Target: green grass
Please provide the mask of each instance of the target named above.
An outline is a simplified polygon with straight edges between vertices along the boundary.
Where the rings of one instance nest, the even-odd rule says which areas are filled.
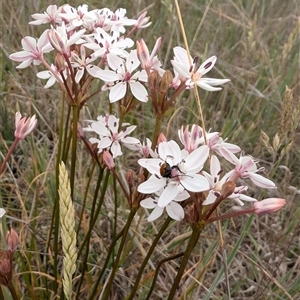
[[[208,75],[213,78],[230,78],[231,82],[220,92],[211,93],[199,90],[206,128],[222,132],[222,136],[239,145],[245,152],[260,160],[260,166],[265,167],[265,175],[276,182],[278,189],[262,195],[259,189],[250,188],[250,194],[260,198],[272,196],[287,198],[287,204],[279,213],[260,217],[243,216],[222,223],[222,232],[225,243],[224,250],[227,256],[227,268],[229,288],[233,299],[290,299],[300,299],[299,243],[300,195],[300,145],[299,124],[290,132],[285,132],[285,138],[275,158],[291,143],[284,156],[279,160],[274,159],[261,140],[261,130],[269,137],[271,146],[277,132],[282,131],[283,102],[286,86],[293,91],[292,112],[298,112],[298,123],[300,106],[299,95],[299,5],[294,1],[208,1],[197,0],[179,2],[192,57],[198,55],[200,63],[212,55],[218,56],[216,67]],[[28,26],[31,14],[43,11],[52,1],[27,1],[11,0],[2,2],[2,36],[0,58],[1,65],[0,122],[0,162],[13,140],[14,114],[18,109],[23,114],[31,115],[36,114],[39,120],[38,127],[33,134],[20,143],[9,164],[9,168],[0,178],[0,200],[10,216],[18,220],[11,223],[8,217],[5,222],[17,229],[20,237],[20,245],[14,259],[14,282],[17,292],[24,299],[57,299],[58,295],[50,293],[54,280],[53,259],[46,247],[48,238],[53,234],[50,227],[53,207],[56,195],[55,170],[62,96],[57,85],[46,91],[43,87],[45,83],[34,76],[39,67],[31,67],[21,70],[15,69],[16,63],[9,60],[8,55],[21,49],[21,40],[25,35],[38,36],[46,26]],[[207,226],[189,261],[186,274],[181,282],[179,299],[227,299],[227,290],[224,275],[224,252],[220,246],[218,227],[212,224]],[[86,1],[90,9],[105,7],[127,7],[127,17],[135,17],[147,7],[153,25],[137,33],[139,38],[143,37],[151,50],[158,36],[163,36],[163,41],[159,56],[165,67],[171,68],[170,60],[173,56],[172,47],[184,45],[173,1]],[[129,210],[126,200],[119,195],[117,208],[118,224],[114,222],[115,210],[113,189],[109,189],[96,224],[93,229],[88,258],[88,271],[81,288],[79,300],[85,298],[104,262],[110,242],[123,227],[127,219]],[[113,287],[115,292],[113,299],[123,299],[130,291],[141,262],[163,221],[148,224],[144,211],[140,210],[135,217],[130,233],[131,241],[127,243],[121,261],[123,266],[118,271]],[[75,205],[77,223],[84,197],[87,203],[78,238],[81,243],[87,234],[98,171],[92,172],[92,160],[88,155],[83,143],[79,143],[77,153]],[[174,223],[163,236],[148,266],[148,276],[144,277],[137,299],[145,299],[154,272],[153,268],[162,259],[185,249],[187,242],[184,237],[176,239],[190,230],[186,224]],[[193,93],[183,92],[175,107],[175,114],[165,119],[162,128],[168,130],[168,138],[177,138],[177,130],[180,126],[200,122]],[[139,105],[136,112],[131,113],[126,121],[139,125],[136,133],[139,138],[152,136],[154,123],[153,110],[148,106]],[[180,259],[162,265],[152,299],[165,299],[180,264]],[[86,119],[92,119],[108,110],[108,105],[101,105],[108,95],[103,95],[93,97],[80,113],[80,122]],[[122,163],[137,171],[136,156],[127,156]],[[84,192],[90,176],[94,176],[87,196]],[[59,266],[61,269],[62,253],[59,243]],[[80,5],[81,1],[70,1],[70,5]],[[228,202],[222,210],[230,209],[232,203]],[[107,268],[112,269],[113,262],[111,258]],[[140,120],[140,112],[145,113],[146,117]],[[64,2],[56,1],[57,6]]]

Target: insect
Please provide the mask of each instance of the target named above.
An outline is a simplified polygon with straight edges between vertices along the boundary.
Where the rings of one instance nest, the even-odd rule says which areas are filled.
[[[176,169],[177,170],[181,173],[183,173],[179,168],[177,165],[171,166],[169,163],[165,162],[160,166],[160,175],[165,178],[172,178],[180,176],[181,175],[177,175],[173,176],[172,174],[172,170]]]

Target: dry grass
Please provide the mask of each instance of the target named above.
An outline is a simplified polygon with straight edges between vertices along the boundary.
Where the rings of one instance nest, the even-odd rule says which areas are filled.
[[[287,199],[287,204],[281,212],[261,217],[242,217],[222,223],[222,231],[225,242],[224,249],[220,248],[218,231],[215,224],[207,227],[192,256],[178,294],[179,299],[227,299],[227,290],[223,272],[225,252],[228,260],[226,271],[232,299],[300,299],[300,193],[299,62],[299,5],[294,1],[190,1],[179,1],[192,54],[199,56],[201,61],[213,54],[218,56],[217,67],[210,77],[231,78],[232,82],[220,93],[200,93],[207,127],[219,131],[232,142],[239,145],[248,153],[260,159],[260,165],[265,167],[267,176],[276,182],[278,190],[263,195],[255,188],[250,189],[252,195],[259,198],[276,195]],[[37,114],[39,120],[38,131],[21,144],[13,159],[7,172],[1,177],[0,198],[9,215],[17,219],[12,223],[19,230],[21,246],[15,262],[15,286],[24,299],[57,299],[55,295],[46,291],[53,283],[52,254],[45,249],[50,232],[51,212],[56,191],[54,174],[61,95],[57,89],[45,90],[42,82],[35,77],[36,67],[31,67],[18,72],[13,62],[8,59],[8,54],[21,50],[20,39],[26,35],[37,36],[42,28],[27,25],[33,13],[44,10],[52,1],[12,1],[2,1],[1,28],[1,53],[0,138],[0,152],[4,153],[13,140],[13,112],[20,110],[28,115]],[[164,36],[160,56],[167,67],[173,55],[172,46],[184,45],[172,1],[123,1],[87,1],[90,7],[127,7],[129,16],[137,16],[141,10],[147,8],[153,22],[152,26],[140,33],[151,47],[158,36]],[[87,274],[82,285],[79,299],[84,299],[102,265],[112,237],[124,226],[128,213],[127,203],[119,199],[118,212],[119,222],[116,226],[113,222],[116,213],[112,195],[107,193],[99,221],[93,229],[88,260]],[[130,241],[125,249],[114,285],[115,295],[110,299],[123,299],[128,293],[135,280],[139,265],[161,224],[157,222],[149,224],[146,220],[144,211],[140,211],[133,221]],[[154,268],[162,258],[183,250],[186,244],[186,233],[189,229],[185,224],[177,223],[170,227],[161,241],[148,266],[148,277],[144,277],[143,285],[136,299],[145,299],[152,277]],[[174,116],[164,125],[168,130],[168,137],[176,137],[176,132],[171,130],[179,125],[200,122],[193,95],[186,92],[178,103]],[[91,173],[91,159],[87,157],[84,145],[79,145],[75,203],[78,220],[84,196],[83,192]],[[181,260],[164,263],[151,299],[165,299]],[[99,98],[95,97],[83,110],[80,119],[95,119],[96,115],[103,112],[99,104]],[[138,120],[138,114],[132,113],[129,121],[140,124],[139,128],[147,128],[139,135],[146,135],[154,129],[150,110],[148,119]],[[82,241],[87,232],[90,212],[88,208],[82,221],[78,239]],[[87,195],[87,208],[91,207],[93,192]],[[290,90],[291,97],[285,95],[286,85]],[[276,144],[276,133],[280,138],[280,145]],[[133,167],[135,162],[131,160],[126,163]],[[77,1],[70,1],[70,5],[78,5]],[[49,265],[44,265],[47,257]],[[265,134],[262,143],[262,130]]]

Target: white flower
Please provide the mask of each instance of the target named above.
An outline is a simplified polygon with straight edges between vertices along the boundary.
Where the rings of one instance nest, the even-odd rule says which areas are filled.
[[[28,24],[34,25],[38,25],[50,23],[61,23],[62,21],[60,15],[62,8],[62,7],[57,8],[57,6],[55,5],[49,5],[46,10],[47,11],[42,14],[38,13],[31,15],[34,20],[35,18],[35,21],[28,22],[30,23]]]
[[[19,69],[28,67],[33,61],[34,66],[35,65],[39,65],[40,64],[42,59],[43,59],[43,54],[49,52],[54,49],[53,48],[49,42],[48,34],[48,30],[45,30],[38,40],[32,37],[28,36],[24,37],[21,42],[24,50],[19,52],[14,53],[9,56],[10,59],[15,61],[22,62],[22,63],[15,68]]]
[[[112,53],[118,56],[126,58],[128,56],[128,52],[124,50],[124,49],[132,47],[135,43],[129,38],[118,38],[114,36],[110,35],[101,28],[96,28],[94,35],[94,40],[87,36],[84,38],[88,41],[83,45],[86,47],[92,50],[94,50],[94,56],[99,57],[105,57],[108,53]]]
[[[113,114],[107,117],[104,123],[102,118],[99,118],[98,121],[91,122],[90,126],[82,129],[85,131],[92,131],[98,134],[100,138],[91,138],[88,140],[92,143],[98,143],[99,154],[105,149],[110,150],[114,158],[123,154],[122,152],[120,142],[125,146],[140,143],[138,139],[128,136],[137,126],[127,126],[130,124],[122,124],[122,127],[126,127],[125,130],[121,130],[119,133],[119,120]]]
[[[174,68],[175,74],[184,81],[187,88],[194,88],[194,81],[200,87],[205,90],[210,91],[216,91],[221,90],[221,87],[214,87],[220,85],[221,85],[230,81],[229,79],[223,79],[203,78],[202,76],[209,72],[213,68],[217,58],[216,56],[213,56],[208,59],[196,70],[196,66],[194,61],[191,56],[189,62],[187,51],[181,47],[176,47],[173,49],[175,55],[173,60],[171,62]]]
[[[162,189],[163,189],[158,201],[158,206],[164,207],[174,199],[183,188],[188,191],[193,192],[199,192],[209,190],[209,184],[206,178],[198,173],[200,172],[209,154],[209,148],[205,145],[198,148],[187,156],[182,159],[181,151],[178,145],[175,141],[171,141],[167,142],[161,142],[158,147],[158,152],[159,158],[140,159],[138,162],[141,166],[145,168],[152,174],[149,179],[138,186],[138,191],[145,194],[149,194],[157,192]]]
[[[270,180],[256,173],[265,169],[263,168],[258,169],[255,161],[249,156],[240,156],[240,158],[238,158],[226,148],[224,148],[220,151],[227,154],[222,156],[235,165],[235,169],[229,172],[230,179],[231,178],[232,178],[236,179],[237,177],[244,178],[250,178],[251,181],[256,185],[260,187],[265,188],[271,189],[276,188],[275,184]]]
[[[184,217],[184,211],[181,205],[176,202],[182,201],[186,199],[185,191],[183,191],[182,194],[183,195],[179,194],[177,196],[164,207],[160,207],[158,204],[159,197],[150,197],[143,200],[140,203],[141,206],[147,209],[154,209],[151,213],[148,218],[148,221],[151,222],[155,220],[160,217],[163,213],[165,207],[168,215],[173,219],[179,221],[183,219]],[[156,194],[159,196],[161,192]]]
[[[80,56],[74,51],[70,52],[73,60],[71,63],[72,67],[77,69],[76,75],[75,78],[75,82],[77,83],[82,79],[85,69],[91,76],[95,77],[97,72],[101,69],[99,67],[91,64],[89,64],[98,58],[94,56],[90,56],[86,57],[86,53],[85,49],[83,45],[81,45],[80,48]]]
[[[203,174],[207,179],[210,185],[210,190],[208,195],[206,199],[203,203],[203,205],[208,205],[214,203],[217,197],[221,196],[221,193],[224,182],[225,183],[230,179],[230,173],[225,174],[221,180],[220,176],[222,172],[221,166],[218,158],[214,155],[212,155],[210,165],[210,174],[204,171],[203,170]],[[247,186],[240,186],[235,188],[232,194],[226,197],[234,200],[238,205],[242,206],[245,204],[241,201],[249,201],[253,202],[258,200],[257,199],[247,196],[243,194],[248,188]]]
[[[128,56],[125,63],[121,58],[111,53],[107,54],[107,59],[108,65],[115,71],[106,70],[102,70],[97,72],[98,77],[106,82],[107,86],[110,90],[109,99],[111,103],[115,102],[121,99],[125,96],[127,90],[129,87],[133,95],[137,100],[144,102],[148,102],[148,93],[146,89],[141,82],[147,82],[147,74],[145,70],[139,71],[133,74],[133,72],[140,64],[137,55],[137,51],[133,50]]]

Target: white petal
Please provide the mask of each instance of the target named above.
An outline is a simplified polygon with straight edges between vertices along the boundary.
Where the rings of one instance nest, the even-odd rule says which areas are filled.
[[[113,158],[117,158],[115,157],[120,156],[123,154],[121,150],[121,147],[119,143],[115,141],[116,142],[113,142],[110,149],[113,155]]]
[[[179,221],[183,219],[184,217],[184,211],[182,207],[182,206],[177,203],[173,201],[169,203],[170,204],[166,206],[166,210],[169,216],[173,219]]]
[[[150,159],[144,158],[146,159],[139,159],[138,162],[141,166],[147,169],[151,174],[155,174],[159,176],[160,176],[160,165],[162,162],[162,160],[161,159],[157,159],[153,158],[154,159]]]
[[[138,100],[142,102],[147,102],[148,100],[148,93],[146,89],[140,82],[136,81],[131,81],[129,82],[131,91],[134,97]]]
[[[140,202],[140,206],[144,207],[142,208],[152,209],[156,207],[157,205],[156,200],[150,197],[148,198],[147,198],[143,200]]]
[[[156,207],[149,216],[148,219],[149,222],[151,222],[155,220],[161,216],[163,212],[164,209],[158,206],[156,206]]]
[[[177,184],[168,184],[167,186],[162,193],[160,197],[158,202],[158,206],[163,207],[164,207],[170,203],[176,196],[178,193],[178,188]]]
[[[199,192],[207,190],[211,189],[210,188],[209,183],[205,177],[201,175],[197,174],[194,174],[193,177],[187,176],[189,175],[183,176],[181,176],[181,180],[180,181],[186,190],[193,192]]]
[[[184,167],[186,172],[189,173],[194,174],[200,171],[202,168],[208,157],[209,153],[209,147],[206,145],[204,145],[198,148],[189,155],[185,160]]]
[[[270,188],[268,189],[276,188],[275,184],[270,180],[258,174],[254,173],[249,173],[249,176],[252,182],[256,185],[263,188]]]
[[[202,64],[198,69],[196,73],[199,73],[201,76],[205,74],[211,70],[214,66],[215,62],[216,62],[217,58],[216,56],[212,56],[202,63]]]
[[[120,76],[120,75],[113,71],[109,70],[103,70],[101,69],[96,72],[98,78],[99,78],[106,82],[113,82],[122,79]]]
[[[107,60],[108,64],[113,71],[115,72],[122,73],[123,75],[124,71],[124,62],[121,58],[116,55],[112,53],[108,53],[107,56]]]
[[[158,179],[156,176],[152,175],[148,180],[142,183],[138,186],[138,191],[142,193],[147,194],[153,193],[158,191],[166,185],[166,179],[164,178]]]
[[[122,82],[119,83],[112,87],[110,91],[109,96],[110,103],[113,103],[121,99],[125,96],[126,91],[126,87],[127,87],[126,83]]]

